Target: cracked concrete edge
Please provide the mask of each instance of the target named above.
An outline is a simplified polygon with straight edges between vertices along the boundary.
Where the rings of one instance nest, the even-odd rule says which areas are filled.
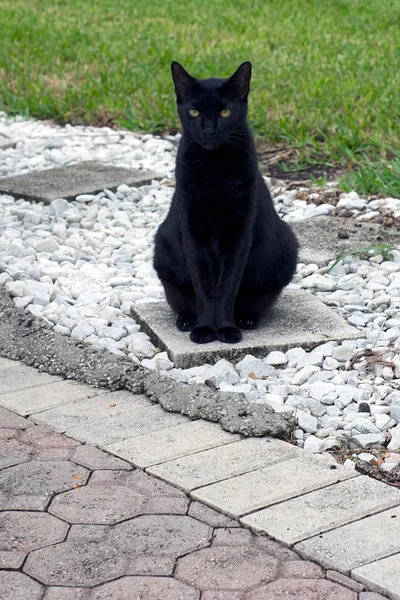
[[[0,288],[0,356],[20,361],[41,371],[71,379],[96,387],[106,387],[113,391],[125,389],[135,394],[144,393],[152,401],[160,404],[166,411],[182,413],[192,419],[201,418],[210,421],[219,422],[224,429],[232,433],[240,433],[246,436],[263,436],[267,435],[287,439],[293,427],[293,420],[283,415],[276,414],[266,405],[248,404],[243,394],[213,391],[203,385],[188,385],[153,373],[149,374],[130,360],[93,347],[57,333],[45,322],[16,307],[11,297],[4,288]]]

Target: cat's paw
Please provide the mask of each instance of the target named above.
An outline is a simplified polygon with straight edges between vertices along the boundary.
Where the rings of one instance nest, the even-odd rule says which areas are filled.
[[[210,327],[204,326],[200,326],[194,328],[191,333],[190,336],[191,341],[195,343],[200,343],[198,344],[213,342],[216,338],[216,331]]]
[[[242,335],[239,329],[233,326],[224,327],[217,329],[217,337],[221,342],[228,343],[239,343],[242,339]]]
[[[181,332],[190,331],[195,327],[196,321],[196,316],[193,312],[185,311],[178,314],[176,321],[176,326]]]
[[[259,327],[260,318],[258,312],[253,312],[255,313],[240,314],[236,316],[235,321],[238,328],[245,330],[253,330]]]

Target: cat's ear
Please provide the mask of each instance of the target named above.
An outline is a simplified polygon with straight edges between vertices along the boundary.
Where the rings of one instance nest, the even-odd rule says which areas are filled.
[[[184,101],[188,95],[195,81],[193,77],[189,75],[183,67],[178,62],[174,61],[171,63],[171,67],[172,77],[174,82],[176,95],[178,100]]]
[[[251,62],[247,61],[240,65],[234,74],[230,78],[226,84],[227,89],[229,90],[229,94],[232,99],[237,99],[238,101],[242,101],[246,100],[250,90],[250,82],[252,70]]]

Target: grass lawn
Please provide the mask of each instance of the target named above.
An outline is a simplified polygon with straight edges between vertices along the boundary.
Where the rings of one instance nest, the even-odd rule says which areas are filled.
[[[254,68],[249,118],[254,131],[267,144],[286,143],[297,150],[297,168],[316,163],[349,167],[351,171],[343,185],[356,185],[361,192],[400,195],[400,4],[399,0],[244,0],[201,0],[46,0],[0,0],[0,109],[41,118],[53,118],[60,122],[99,124],[116,123],[132,129],[153,132],[177,128],[177,123],[170,69],[170,60],[178,60],[197,77],[229,76],[242,61],[251,59]]]

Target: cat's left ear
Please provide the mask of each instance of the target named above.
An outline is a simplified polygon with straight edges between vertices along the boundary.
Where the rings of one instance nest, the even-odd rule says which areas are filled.
[[[234,74],[230,78],[226,84],[230,91],[230,95],[234,97],[238,100],[242,101],[246,100],[250,90],[250,83],[252,68],[251,62],[247,61],[240,65]]]

